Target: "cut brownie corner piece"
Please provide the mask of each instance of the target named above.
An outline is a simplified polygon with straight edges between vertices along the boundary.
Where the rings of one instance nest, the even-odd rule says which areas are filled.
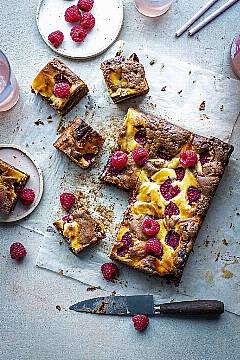
[[[94,220],[88,211],[84,207],[80,206],[71,213],[54,222],[53,224],[61,235],[63,236],[67,243],[71,252],[72,252],[76,255],[78,255],[85,249],[92,245],[96,244],[105,237],[105,231],[103,225],[98,221]]]
[[[52,145],[66,155],[74,162],[79,166],[84,169],[89,168],[94,162],[97,155],[102,148],[104,142],[104,138],[95,130],[83,120],[78,116],[66,127],[56,142]]]
[[[138,58],[136,54],[132,54],[129,58],[122,56],[117,56],[114,58],[105,61],[101,64],[101,68],[108,91],[114,103],[118,103],[138,96],[148,94],[149,88],[145,75],[144,66],[140,63]]]
[[[89,91],[88,87],[83,80],[82,80],[73,72],[61,61],[57,59],[53,59],[43,68],[35,78],[32,83],[31,89],[33,93],[38,94],[44,99],[62,116],[68,113]],[[63,84],[63,89],[59,92],[56,91],[56,87],[62,86],[60,85]]]

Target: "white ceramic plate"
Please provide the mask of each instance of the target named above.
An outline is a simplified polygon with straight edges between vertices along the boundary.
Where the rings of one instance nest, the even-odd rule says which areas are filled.
[[[43,177],[42,172],[40,168],[33,157],[27,152],[16,145],[8,144],[0,144],[0,159],[1,159],[7,162],[11,165],[31,175],[25,187],[33,189],[36,195],[35,200],[30,206],[23,206],[20,201],[18,201],[13,212],[7,216],[0,215],[0,222],[13,222],[22,219],[31,213],[36,208],[40,201],[43,193]]]
[[[98,55],[105,51],[117,38],[122,26],[123,20],[123,5],[122,0],[94,0],[94,5],[91,12],[95,16],[96,22],[95,26],[89,33],[83,42],[79,44],[73,42],[70,36],[70,30],[77,23],[70,24],[65,21],[64,16],[65,11],[69,6],[76,5],[77,0],[72,1],[60,0],[41,0],[38,7],[36,19],[38,28],[41,35],[46,44],[59,54],[69,58],[82,59],[90,58]],[[48,40],[48,34],[57,30],[63,31],[65,39],[59,48],[54,48]]]

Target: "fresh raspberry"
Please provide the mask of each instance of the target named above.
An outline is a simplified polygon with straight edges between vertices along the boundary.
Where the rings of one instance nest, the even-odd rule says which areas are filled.
[[[87,11],[89,11],[93,8],[94,0],[79,0],[77,4],[77,7],[83,11],[89,12]]]
[[[84,13],[83,12],[82,17],[80,24],[83,28],[89,31],[95,26],[95,20],[94,16],[90,13]]]
[[[187,192],[187,196],[189,204],[191,205],[193,203],[198,201],[201,195],[201,193],[197,188],[193,187],[189,187]]]
[[[180,240],[180,236],[177,232],[173,231],[172,231],[168,233],[165,239],[165,243],[170,246],[175,250],[179,245]]]
[[[10,250],[10,254],[12,259],[19,260],[26,256],[27,253],[25,248],[22,243],[17,242],[12,244],[11,243]]]
[[[64,82],[60,83],[56,83],[54,87],[54,95],[58,98],[67,98],[70,94],[70,85],[68,83]]]
[[[67,211],[69,211],[75,203],[75,199],[76,201],[74,194],[70,193],[64,193],[60,195],[60,201],[62,208],[66,210]]]
[[[106,263],[102,265],[101,268],[102,273],[105,280],[111,280],[115,278],[118,275],[119,271],[119,270],[116,264],[112,263]]]
[[[87,31],[85,29],[78,25],[74,26],[71,30],[70,35],[73,41],[78,43],[83,42],[85,38],[87,35]]]
[[[178,181],[182,181],[185,175],[185,169],[181,167],[175,169],[176,176]]]
[[[178,207],[174,202],[170,202],[166,207],[164,213],[165,216],[167,216],[171,217],[173,215],[179,215],[180,211]]]
[[[65,14],[65,21],[71,23],[77,22],[81,20],[81,15],[77,6],[75,5],[73,5],[66,9]]]
[[[145,315],[136,315],[132,317],[132,319],[134,326],[136,330],[141,332],[142,331],[147,328],[147,327],[149,324],[149,318]]]
[[[209,162],[210,155],[208,151],[204,151],[206,152],[200,154],[200,161],[201,165],[203,165],[208,162]]]
[[[190,150],[185,150],[187,151],[182,151],[180,154],[180,161],[181,165],[185,166],[186,167],[191,167],[195,166],[198,160],[197,154],[194,151]]]
[[[150,217],[145,217],[142,223],[142,231],[147,235],[152,236],[156,235],[159,231],[160,230],[160,226],[158,222],[152,218]]]
[[[119,171],[122,171],[125,167],[126,166],[128,161],[128,157],[126,153],[122,151],[117,151],[112,155],[111,162],[112,166]]]
[[[139,144],[143,146],[144,145],[145,145],[147,141],[146,136],[146,129],[143,127],[141,127],[136,133],[134,137],[135,141],[139,143]]]
[[[133,242],[132,235],[131,236],[130,232],[126,232],[122,237],[122,242],[123,240],[124,245],[129,247],[133,246]]]
[[[167,179],[160,187],[160,191],[165,200],[169,201],[171,199],[178,195],[180,192],[180,188],[177,186],[174,187],[172,184],[170,179]]]
[[[55,48],[59,47],[62,43],[64,39],[64,34],[60,31],[58,30],[53,32],[48,35],[48,39]]]
[[[157,257],[161,257],[163,252],[163,247],[158,238],[154,237],[152,238],[151,238],[146,242],[145,249],[147,253],[147,254],[152,255]]]
[[[133,154],[133,158],[136,164],[142,166],[140,165],[144,165],[148,159],[148,154],[147,150],[142,147],[139,147],[135,149],[132,154]]]
[[[22,204],[27,206],[32,204],[34,202],[35,198],[35,194],[33,190],[31,189],[26,188],[22,190],[20,194],[20,199],[22,203]]]

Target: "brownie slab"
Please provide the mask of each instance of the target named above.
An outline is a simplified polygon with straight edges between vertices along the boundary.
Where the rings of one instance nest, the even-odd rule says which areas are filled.
[[[122,102],[128,99],[136,97],[148,93],[149,89],[147,81],[145,77],[145,73],[143,65],[139,63],[139,60],[136,54],[132,54],[129,58],[122,56],[117,56],[112,59],[104,61],[101,65],[101,69],[110,95],[114,103]]]
[[[75,163],[82,168],[86,169],[92,165],[94,161],[96,156],[101,149],[104,142],[104,140],[102,136],[90,126],[79,117],[77,116],[68,126],[54,144],[54,147],[61,151],[69,157]]]
[[[18,200],[20,192],[25,186],[29,178],[29,175],[17,169],[11,165],[0,159],[0,213],[8,215],[12,211],[13,211],[16,204]]]
[[[39,95],[49,103],[60,115],[64,115],[70,111],[89,91],[87,85],[61,61],[57,59],[53,59],[41,70],[32,83],[32,92]],[[70,88],[70,95],[66,97],[62,98],[56,97],[54,94],[54,88],[56,84],[61,82],[69,84]]]

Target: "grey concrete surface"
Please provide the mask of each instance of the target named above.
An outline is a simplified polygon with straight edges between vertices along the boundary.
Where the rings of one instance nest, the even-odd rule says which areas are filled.
[[[87,292],[87,286],[78,282],[38,268],[34,266],[41,239],[39,235],[27,230],[27,219],[17,224],[0,227],[1,244],[0,248],[1,278],[0,317],[1,323],[0,360],[95,360],[146,359],[229,360],[238,360],[240,355],[240,318],[227,312],[218,320],[177,319],[173,318],[153,318],[147,332],[141,334],[135,332],[129,318],[100,317],[73,313],[67,310],[69,305],[81,298],[101,295],[101,291]],[[239,20],[240,2],[193,38],[189,38],[185,35],[178,39],[173,38],[175,30],[191,16],[207,0],[176,0],[168,13],[159,19],[149,19],[140,15],[135,9],[132,1],[124,1],[125,15],[124,25],[119,38],[132,42],[134,48],[135,43],[146,46],[229,76],[233,76],[229,63],[229,46],[234,35],[240,31]],[[21,99],[15,108],[7,113],[0,115],[0,142],[11,142],[12,134],[23,115],[24,92],[28,91],[29,85],[37,70],[49,60],[54,54],[43,42],[38,34],[35,22],[35,14],[38,0],[0,0],[0,48],[8,54],[21,88]],[[15,241],[24,241],[28,250],[28,256],[22,264],[17,265],[9,258],[8,251],[10,244]],[[231,141],[236,145],[235,157],[239,156],[240,151],[238,139],[240,126],[238,121]],[[41,206],[32,216],[32,220],[41,215]],[[93,66],[98,66],[101,56],[91,62]],[[81,62],[82,72],[86,66],[86,62]],[[47,191],[43,199],[47,202]],[[60,311],[56,309],[57,304],[61,307]],[[66,61],[70,66],[72,61]],[[219,4],[225,3],[221,0]]]

